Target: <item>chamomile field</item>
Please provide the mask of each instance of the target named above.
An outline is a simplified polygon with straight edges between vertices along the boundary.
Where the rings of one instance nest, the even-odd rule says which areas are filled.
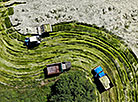
[[[121,38],[115,35],[103,28],[100,28],[95,25],[90,25],[73,21],[71,22],[67,22],[59,23],[52,25],[52,29],[53,29],[51,33],[49,33],[49,37],[44,37],[40,45],[36,47],[31,49],[27,49],[24,45],[24,41],[25,37],[33,35],[25,35],[18,32],[11,23],[9,16],[15,13],[11,5],[5,6],[6,0],[0,0],[0,102],[42,102],[49,101],[48,99],[52,92],[52,86],[63,76],[73,72],[77,74],[77,70],[85,73],[84,78],[85,79],[89,80],[90,85],[94,85],[93,80],[93,76],[91,72],[92,69],[100,64],[103,68],[104,72],[106,72],[111,79],[114,85],[114,87],[103,93],[101,95],[95,86],[93,94],[94,93],[97,97],[92,101],[97,102],[137,102],[138,94],[138,60],[133,52]],[[58,76],[53,77],[45,79],[43,69],[47,67],[45,65],[59,62],[63,62],[66,61],[71,61],[72,67],[70,71],[63,73]],[[16,3],[13,4],[16,5]]]

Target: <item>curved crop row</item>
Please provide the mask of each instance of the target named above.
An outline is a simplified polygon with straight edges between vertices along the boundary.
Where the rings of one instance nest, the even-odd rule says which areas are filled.
[[[72,70],[80,69],[81,70],[87,72],[87,77],[93,80],[93,76],[91,73],[91,69],[97,66],[97,65],[101,65],[112,80],[114,84],[114,87],[108,91],[102,94],[98,93],[98,89],[95,93],[98,95],[97,102],[102,101],[117,101],[121,102],[126,100],[129,101],[137,101],[138,91],[137,83],[138,73],[138,59],[134,54],[120,38],[104,30],[93,25],[89,25],[81,23],[73,22],[68,22],[52,25],[53,32],[51,32],[49,37],[45,37],[39,46],[32,49],[27,49],[23,44],[25,36],[17,32],[14,28],[10,22],[8,17],[9,15],[8,11],[10,7],[4,7],[0,9],[1,16],[0,19],[0,84],[12,87],[23,87],[33,84],[28,82],[32,80],[39,81],[44,80],[44,77],[43,69],[45,68],[46,64],[48,64],[65,61],[70,61],[72,64]],[[46,80],[52,81],[54,79],[45,79]],[[26,83],[26,85],[22,84],[24,80]]]

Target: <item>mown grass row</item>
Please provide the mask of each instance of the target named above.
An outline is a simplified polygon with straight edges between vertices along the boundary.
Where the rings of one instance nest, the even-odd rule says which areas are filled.
[[[137,92],[138,94],[137,87],[137,79],[138,75],[136,75],[137,71],[138,61],[137,57],[134,54],[120,38],[114,35],[107,31],[102,31],[106,29],[98,28],[97,26],[74,22],[68,22],[52,25],[53,31],[49,37],[44,38],[40,45],[32,49],[27,49],[23,44],[25,36],[17,32],[14,28],[9,19],[9,15],[13,14],[12,8],[7,7],[0,8],[0,15],[1,13],[0,22],[0,79],[0,83],[6,85],[9,87],[16,87],[20,88],[24,87],[25,88],[34,85],[33,81],[39,84],[44,78],[43,68],[45,68],[45,65],[53,63],[67,61],[71,61],[72,65],[72,70],[77,70],[79,69],[83,71],[87,72],[87,77],[93,80],[93,76],[91,73],[91,69],[99,65],[103,67],[105,72],[109,75],[112,80],[114,84],[114,87],[108,91],[100,95],[97,89],[96,91],[97,97],[97,102],[104,101],[109,102],[107,101],[112,101],[121,102],[126,100],[129,101],[137,101]],[[45,79],[45,81],[49,81],[47,84],[59,78],[59,76],[53,78]]]
[[[60,46],[57,47],[57,48],[54,46],[54,48],[51,49],[49,49],[51,51],[54,52],[54,53],[57,52],[58,54],[59,52],[62,53],[61,51],[53,51],[57,49],[59,50],[59,48]],[[70,42],[72,46],[72,44],[76,42],[71,42],[70,40],[69,43],[66,42],[68,46]],[[79,41],[77,43],[83,43]],[[84,45],[88,45],[88,44],[84,43]],[[64,47],[64,49],[67,49]],[[64,41],[63,43],[65,43]],[[72,50],[73,48],[71,48]],[[84,49],[86,49],[85,47]],[[95,44],[98,45],[98,44]],[[98,55],[96,54],[96,55]],[[62,35],[62,34],[61,34]],[[54,41],[53,42],[54,42]],[[83,41],[84,42],[84,41]],[[75,44],[76,45],[76,44]],[[80,44],[79,44],[80,45]],[[76,47],[75,47],[76,48]],[[82,49],[82,48],[81,48]],[[45,50],[44,50],[45,51]],[[74,52],[74,51],[73,51]],[[105,51],[106,52],[106,51]],[[101,59],[102,59],[102,58]]]
[[[117,57],[119,61],[121,66],[122,66],[120,69],[121,70],[125,73],[126,76],[121,75],[120,77],[123,77],[121,78],[125,80],[126,78],[128,81],[127,75],[128,77],[127,73],[129,72],[125,71],[126,70],[130,69],[134,76],[133,77],[133,82],[131,80],[131,84],[132,82],[134,86],[135,87],[135,85],[137,90],[137,87],[136,75],[136,71],[134,71],[134,67],[129,63],[131,62],[132,64],[132,61],[129,61],[133,59],[127,59],[129,57],[127,56],[122,53],[124,51],[119,50],[121,51],[118,51],[119,47],[118,49],[115,47],[114,47],[111,49],[108,50],[113,50],[112,52],[114,51],[117,53],[115,54],[119,54],[115,56],[116,59]],[[134,93],[135,98],[136,96],[136,92],[132,92],[133,93]],[[125,82],[124,84],[126,85],[126,84],[130,82]],[[61,29],[62,28],[63,29],[61,26],[59,27],[57,27]],[[137,60],[135,60],[135,63],[137,63]],[[133,87],[130,87],[130,91],[131,89]],[[125,66],[127,66],[127,68],[124,67]],[[132,90],[134,91],[135,89],[135,88]],[[120,48],[121,50],[122,45]],[[72,30],[69,28],[68,28],[68,29]],[[122,70],[123,67],[125,68],[123,69]],[[120,72],[119,70],[118,73]],[[88,31],[87,29],[86,31]],[[116,43],[118,43],[117,41]],[[116,49],[114,50],[112,49]],[[134,59],[136,58],[132,58]],[[65,25],[64,26],[65,28]],[[82,32],[82,29],[81,30]]]
[[[59,49],[60,47],[61,46],[55,47],[55,46],[50,49],[48,50],[53,52],[56,53],[57,53],[56,56],[58,53],[62,53],[62,51],[59,51],[63,49],[63,48]],[[76,48],[75,46],[75,48],[71,48],[69,46],[66,47],[68,48],[64,47],[64,49],[65,49],[70,48],[70,49],[72,49],[72,50]],[[69,42],[68,44],[66,40],[67,45],[73,45],[72,44],[72,42],[68,41]],[[83,45],[82,49],[81,47],[79,51],[84,48],[86,51],[87,47],[85,48]],[[86,44],[86,43],[85,41],[84,45],[88,45],[90,44]],[[101,61],[103,57],[104,59],[104,56],[102,56],[101,59]],[[75,41],[78,43],[80,41]],[[95,55],[99,55],[97,54],[99,53],[95,54]],[[75,44],[76,46],[78,45],[76,44]],[[87,50],[90,51],[90,50],[91,49]],[[65,43],[64,41],[63,43]],[[73,43],[75,43],[74,41]],[[80,43],[82,43],[81,41]],[[69,44],[70,42],[71,44]],[[54,51],[55,49],[56,51]],[[93,50],[92,52],[94,52]],[[107,56],[106,54],[105,56]],[[54,42],[54,41],[53,40],[53,42]],[[80,44],[79,45],[80,47]],[[57,45],[56,44],[56,46],[57,46]],[[57,50],[57,49],[58,49],[59,50]],[[98,48],[98,50],[99,50],[99,49]],[[45,51],[45,50],[44,49],[44,51]],[[64,50],[64,52],[65,52],[65,51]],[[74,52],[75,51],[73,51],[73,52]],[[100,56],[101,56],[101,55],[100,54]],[[98,58],[99,58],[99,57],[98,56]],[[110,57],[109,56],[109,58],[110,58]],[[106,62],[106,61],[105,60],[105,62]]]
[[[117,75],[120,72],[120,70],[118,71]],[[120,76],[121,77],[122,75],[120,74],[121,76]],[[86,48],[84,48],[85,50]],[[97,56],[98,54],[96,54]],[[102,58],[104,58],[103,56]],[[112,69],[113,67],[111,67]],[[72,41],[71,44],[72,44]],[[86,45],[86,44],[83,44]],[[108,56],[106,55],[106,56]],[[111,58],[109,57],[109,58]],[[81,43],[81,42],[80,42]],[[111,59],[110,59],[111,60]]]

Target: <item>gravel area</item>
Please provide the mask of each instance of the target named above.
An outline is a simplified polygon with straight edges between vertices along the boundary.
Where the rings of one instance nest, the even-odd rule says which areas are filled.
[[[26,4],[22,4],[14,6],[14,15],[10,16],[10,17],[13,24],[14,25],[20,24],[15,28],[18,30],[22,33],[24,34],[29,33],[36,33],[36,29],[34,29],[42,24],[48,23],[53,24],[60,22],[70,21],[74,20],[90,24],[95,24],[100,27],[103,26],[110,31],[123,38],[125,42],[127,42],[132,49],[138,57],[138,0],[14,0],[17,2],[19,1],[26,2]]]

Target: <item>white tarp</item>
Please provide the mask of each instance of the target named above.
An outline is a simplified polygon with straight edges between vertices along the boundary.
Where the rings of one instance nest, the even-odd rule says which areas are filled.
[[[33,42],[38,41],[37,37],[35,36],[31,37],[30,38],[30,42]]]
[[[108,77],[106,76],[104,76],[99,79],[103,85],[106,90],[110,88],[110,81]]]

